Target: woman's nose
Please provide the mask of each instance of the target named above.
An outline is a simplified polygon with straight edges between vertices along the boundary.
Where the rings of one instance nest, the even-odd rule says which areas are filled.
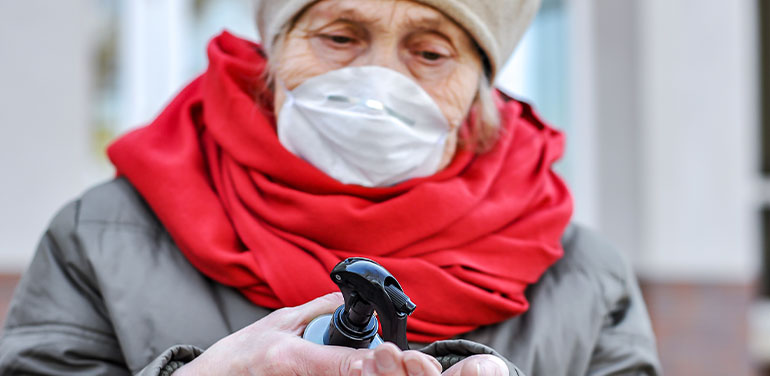
[[[403,74],[411,78],[411,73],[408,68],[408,67],[401,58],[397,47],[390,45],[372,45],[367,51],[354,61],[352,65],[359,66],[378,66],[385,67]]]

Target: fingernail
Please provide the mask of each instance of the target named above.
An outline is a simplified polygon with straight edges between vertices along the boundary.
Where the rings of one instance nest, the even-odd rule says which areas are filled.
[[[409,376],[421,376],[424,374],[422,365],[419,359],[411,358],[406,358],[404,362]]]
[[[395,370],[396,366],[396,360],[393,354],[389,351],[384,350],[382,351],[375,351],[375,359],[378,371],[389,372]]]
[[[348,373],[348,376],[362,376],[363,370],[363,362],[362,360],[359,360],[355,361],[351,364],[350,369]]]
[[[374,359],[368,358],[363,362],[363,366],[362,375],[365,376],[376,376],[377,374],[375,367],[376,367]]]
[[[429,358],[433,365],[437,370],[440,374],[441,373],[443,372],[443,368],[441,364],[438,360],[431,356]]]
[[[500,368],[495,365],[491,364],[487,361],[478,361],[477,366],[478,375],[502,376]]]

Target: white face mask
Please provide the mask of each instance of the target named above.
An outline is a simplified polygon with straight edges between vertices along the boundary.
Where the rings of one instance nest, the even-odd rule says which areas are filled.
[[[437,172],[443,155],[450,126],[434,100],[413,80],[393,70],[376,66],[343,68],[310,78],[289,93],[279,114],[277,127],[279,139],[284,147],[340,182],[370,187],[389,186],[413,178],[431,175]]]

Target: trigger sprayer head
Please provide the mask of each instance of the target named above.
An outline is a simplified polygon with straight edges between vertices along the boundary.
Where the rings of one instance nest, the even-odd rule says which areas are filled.
[[[329,344],[360,348],[368,347],[377,332],[377,319],[374,315],[375,310],[382,325],[383,340],[394,343],[403,350],[409,349],[406,337],[406,319],[417,307],[403,291],[397,280],[385,269],[374,261],[364,258],[349,258],[337,264],[331,273],[331,278],[338,285],[344,296],[345,304],[336,310],[330,323],[329,332]]]

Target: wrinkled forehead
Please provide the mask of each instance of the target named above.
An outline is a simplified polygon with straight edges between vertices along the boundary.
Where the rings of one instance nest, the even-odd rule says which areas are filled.
[[[541,0],[373,0],[375,2],[412,3],[430,7],[463,29],[470,36],[470,40],[479,47],[488,78],[492,81],[499,70],[512,54],[539,9]],[[263,43],[269,53],[274,45],[292,22],[290,22],[311,4],[318,4],[313,0],[257,0],[257,18],[260,34],[263,38]],[[380,20],[393,18],[388,15],[380,14],[373,18]],[[353,0],[353,8],[369,0]],[[322,0],[332,2],[345,0]],[[410,13],[406,19],[414,18]],[[337,13],[343,15],[342,10]]]
[[[483,0],[324,0],[307,2],[304,7],[290,7],[291,4],[305,2],[301,0],[261,0],[259,11],[261,16],[260,31],[268,38],[267,42],[268,56],[283,49],[287,34],[293,31],[302,31],[310,33],[320,30],[324,27],[340,21],[360,26],[372,34],[399,36],[405,37],[412,32],[434,32],[450,42],[455,48],[477,56],[480,60],[486,77],[491,80],[494,73],[493,61],[482,43],[474,38],[475,34],[470,32],[463,26],[469,22],[461,23],[456,17],[462,20],[462,16],[451,17],[452,13],[446,14],[444,7],[450,8],[457,6],[466,10],[459,1],[488,1]],[[272,20],[274,26],[281,25],[271,34],[269,25]],[[288,1],[289,5],[283,7],[274,1]],[[474,14],[468,14],[476,23],[480,22]],[[281,18],[289,20],[285,22],[279,22]]]
[[[462,30],[460,26],[455,23],[441,12],[429,6],[407,0],[393,0],[389,1],[375,0],[340,1],[336,0],[322,0],[311,5],[295,17],[295,23],[300,17],[314,23],[329,22],[340,20],[354,22],[373,27],[386,28],[417,27],[425,29],[435,29],[453,27]]]
[[[301,28],[305,31],[314,31],[336,22],[344,22],[361,26],[374,33],[385,34],[406,34],[417,31],[434,32],[448,40],[454,45],[466,51],[474,51],[482,60],[485,70],[489,76],[490,68],[486,54],[480,46],[462,26],[439,10],[428,5],[408,0],[323,0],[312,3],[296,14],[283,31],[288,32],[296,28]]]

